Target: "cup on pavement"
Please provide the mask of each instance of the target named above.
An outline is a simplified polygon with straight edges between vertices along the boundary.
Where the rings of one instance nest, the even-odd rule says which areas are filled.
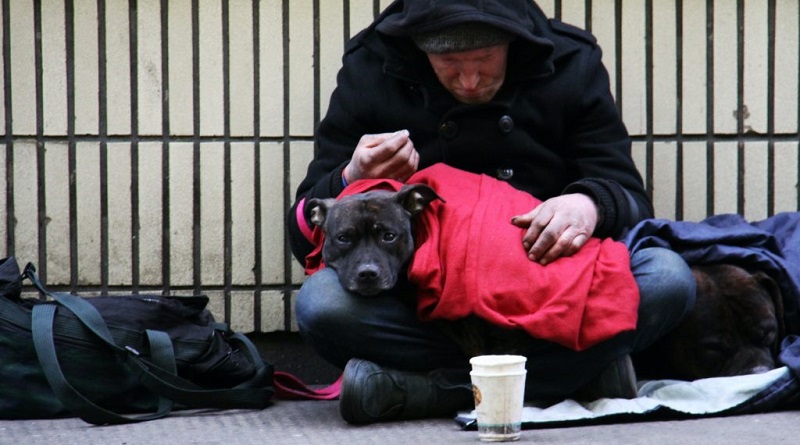
[[[526,357],[515,355],[484,355],[471,358],[472,371],[470,372],[475,402],[479,437],[481,441],[510,441],[519,440],[521,433],[522,417],[526,372],[525,365]]]

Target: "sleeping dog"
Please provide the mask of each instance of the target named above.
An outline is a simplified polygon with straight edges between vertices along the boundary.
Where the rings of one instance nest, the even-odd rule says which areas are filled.
[[[781,294],[775,281],[762,272],[751,273],[740,267],[728,264],[716,264],[691,267],[697,283],[697,299],[694,307],[681,323],[648,351],[643,366],[648,377],[693,380],[703,378],[740,375],[765,372],[775,368],[779,344],[783,334],[783,316]]]

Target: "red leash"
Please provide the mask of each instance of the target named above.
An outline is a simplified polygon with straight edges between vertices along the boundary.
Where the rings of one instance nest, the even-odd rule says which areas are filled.
[[[342,378],[341,376],[333,383],[326,387],[318,389],[314,389],[310,387],[294,375],[284,372],[274,372],[274,381],[275,391],[274,395],[277,399],[286,400],[333,400],[338,398],[340,393]]]

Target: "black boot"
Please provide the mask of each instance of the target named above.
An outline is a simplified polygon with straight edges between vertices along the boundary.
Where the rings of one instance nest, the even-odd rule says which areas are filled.
[[[473,396],[468,369],[462,370],[438,370],[427,373],[420,373],[391,370],[365,360],[351,359],[347,364],[344,371],[339,405],[341,417],[349,423],[362,424],[384,421],[414,419],[455,415],[458,410],[473,409]]]
[[[573,396],[576,400],[593,401],[602,398],[613,398],[632,399],[637,397],[637,383],[635,371],[630,356],[626,354],[614,361],[593,380]]]

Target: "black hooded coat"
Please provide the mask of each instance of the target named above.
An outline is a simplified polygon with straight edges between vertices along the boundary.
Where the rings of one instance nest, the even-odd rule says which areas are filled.
[[[348,42],[327,113],[320,123],[315,138],[315,155],[296,194],[296,201],[287,219],[292,251],[301,263],[312,247],[299,228],[296,212],[301,199],[335,197],[343,190],[342,173],[362,135],[407,130],[420,156],[419,169],[441,162],[461,169],[497,177],[543,200],[566,193],[585,193],[593,198],[601,210],[595,237],[619,237],[640,220],[653,217],[653,208],[631,156],[631,141],[610,91],[608,74],[601,60],[601,50],[590,33],[549,18],[530,0],[436,2],[416,0],[396,0],[374,22]],[[517,36],[510,45],[505,83],[489,103],[473,105],[459,103],[439,82],[424,53],[413,44],[410,35],[474,21],[493,25]]]

